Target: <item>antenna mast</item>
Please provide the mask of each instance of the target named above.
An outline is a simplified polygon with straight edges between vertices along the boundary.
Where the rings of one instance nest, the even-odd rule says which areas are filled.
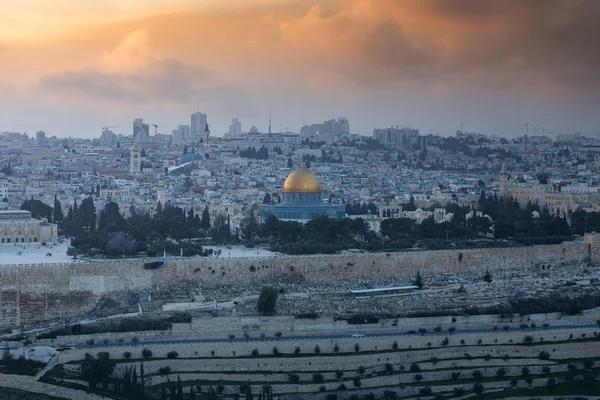
[[[268,133],[271,134],[271,111],[270,109],[269,118],[269,124]]]

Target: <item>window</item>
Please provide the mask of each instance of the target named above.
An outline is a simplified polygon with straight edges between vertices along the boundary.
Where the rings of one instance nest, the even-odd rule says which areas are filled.
[[[10,243],[11,239],[9,238],[7,238],[7,243]]]
[[[3,237],[2,239],[2,243],[5,243],[5,239]]]
[[[34,237],[34,242],[37,242],[38,241],[37,237]]]

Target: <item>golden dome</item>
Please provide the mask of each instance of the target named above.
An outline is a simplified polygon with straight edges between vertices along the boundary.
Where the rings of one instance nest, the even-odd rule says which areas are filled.
[[[284,193],[317,193],[321,192],[321,187],[320,182],[316,176],[310,170],[306,169],[298,169],[290,174],[286,180],[284,184]]]

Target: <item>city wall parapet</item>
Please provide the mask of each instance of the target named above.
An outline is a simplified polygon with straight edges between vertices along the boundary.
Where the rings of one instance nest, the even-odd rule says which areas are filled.
[[[307,283],[312,284],[400,279],[414,277],[418,271],[427,276],[448,273],[472,272],[530,268],[545,264],[568,266],[597,260],[596,254],[600,254],[600,240],[594,236],[583,243],[569,242],[557,245],[465,250],[415,251],[387,253],[323,255],[244,258],[188,258],[167,259],[164,267],[154,270],[143,269],[144,260],[123,260],[99,262],[64,264],[28,265],[0,268],[0,327],[40,320],[48,319],[49,304],[44,298],[49,294],[63,297],[55,302],[68,307],[69,297],[78,293],[89,298],[78,314],[88,312],[93,301],[105,293],[154,289],[174,289],[179,288],[198,289],[231,285],[297,284]],[[28,293],[29,311],[21,314],[23,295]],[[60,308],[52,310],[53,315],[64,313]],[[75,315],[78,311],[69,309],[67,314]],[[15,292],[15,296],[4,294]]]

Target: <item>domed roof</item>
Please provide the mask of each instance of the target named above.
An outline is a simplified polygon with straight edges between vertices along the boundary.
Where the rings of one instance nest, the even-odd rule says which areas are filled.
[[[200,161],[203,159],[201,155],[197,153],[188,153],[184,155],[183,155],[180,160],[180,165],[190,162],[195,161]]]
[[[307,169],[298,169],[290,174],[286,180],[284,184],[284,193],[317,193],[321,192],[321,187],[320,182],[313,172]]]

